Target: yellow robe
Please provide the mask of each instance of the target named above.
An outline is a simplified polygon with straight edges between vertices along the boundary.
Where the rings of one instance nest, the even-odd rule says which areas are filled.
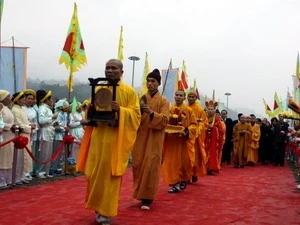
[[[204,110],[196,103],[195,103],[191,105],[189,103],[189,107],[192,108],[198,122],[197,131],[197,136],[195,142],[195,159],[193,167],[193,171],[192,175],[195,176],[202,176],[206,175],[207,171],[206,167],[207,159],[207,155],[205,151],[205,144],[204,139],[205,141],[206,130],[208,126],[208,119]]]
[[[151,121],[149,114],[145,113],[142,114],[141,124],[138,130],[135,144],[132,153],[133,184],[133,198],[138,199],[148,199],[152,200],[156,197],[160,174],[160,169],[161,165],[163,144],[165,133],[165,128],[168,123],[169,113],[169,101],[158,92],[152,98],[148,93],[146,94],[147,104],[154,112],[153,118]]]
[[[252,130],[250,125],[247,123],[242,123],[240,122],[236,124],[233,129],[234,149],[234,163],[240,165],[245,165],[248,154],[249,147],[251,143]],[[249,131],[242,136],[240,135],[240,131],[244,130]]]
[[[194,147],[197,130],[197,121],[193,110],[189,107],[183,104],[182,103],[179,107],[186,117],[182,121],[182,126],[189,129],[189,139],[183,136],[178,134],[166,134],[164,145],[163,156],[163,163],[162,167],[164,183],[168,184],[175,184],[181,181],[186,181],[191,179],[192,173],[192,165],[194,164],[195,156],[195,151]],[[175,106],[171,107],[171,112],[175,107]]]
[[[119,126],[117,127],[108,126],[108,124],[103,122],[98,122],[97,126],[93,128],[87,128],[88,132],[84,135],[81,148],[82,152],[79,156],[79,163],[78,168],[82,170],[83,168],[88,183],[87,187],[86,208],[96,211],[102,215],[110,217],[117,215],[120,188],[122,175],[125,173],[127,167],[129,155],[133,147],[136,137],[136,133],[140,123],[140,111],[139,100],[136,91],[131,87],[120,82],[116,92],[116,101],[120,104],[119,121]]]
[[[223,146],[225,142],[226,138],[226,125],[224,121],[221,121],[222,128],[223,132],[222,131],[223,135],[223,141],[221,146],[219,146],[221,150],[220,149],[219,160],[219,168],[221,168],[222,160],[222,152]]]
[[[255,123],[252,127],[251,125],[252,131],[252,139],[249,150],[247,158],[247,162],[250,162],[257,163],[258,159],[258,155],[259,141],[261,133],[260,132],[260,127],[259,125]]]

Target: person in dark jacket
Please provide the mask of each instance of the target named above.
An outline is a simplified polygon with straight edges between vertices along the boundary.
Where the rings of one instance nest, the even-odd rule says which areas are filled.
[[[285,148],[285,146],[287,142],[288,126],[289,126],[285,121],[284,123],[283,117],[280,113],[278,116],[278,122],[275,126],[274,129],[275,147],[275,158],[274,165],[277,165],[284,166]]]
[[[229,166],[231,162],[231,158],[233,147],[233,136],[232,138],[233,132],[233,121],[232,119],[227,117],[227,111],[222,109],[221,114],[222,119],[226,126],[226,137],[225,142],[223,146],[222,153],[222,163],[224,163],[226,162]]]

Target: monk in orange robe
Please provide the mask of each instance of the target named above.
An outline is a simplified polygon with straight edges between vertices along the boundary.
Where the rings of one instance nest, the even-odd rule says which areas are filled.
[[[250,124],[246,122],[246,118],[245,115],[241,115],[238,123],[234,126],[233,130],[234,152],[234,160],[233,160],[235,169],[236,168],[244,168],[247,158],[250,144],[251,144],[252,129]]]
[[[195,160],[193,165],[192,174],[192,182],[194,183],[198,181],[198,176],[202,176],[206,175],[207,171],[206,169],[207,157],[205,150],[204,139],[205,141],[206,130],[208,126],[208,121],[207,116],[205,112],[200,105],[196,102],[198,97],[197,93],[195,90],[191,89],[188,94],[188,106],[193,110],[196,117],[198,123],[197,130],[197,136],[195,142]]]
[[[258,152],[260,136],[261,134],[260,129],[260,125],[256,123],[256,118],[254,114],[251,114],[250,117],[250,122],[252,133],[251,139],[251,143],[249,147],[249,151],[247,157],[247,164],[251,166],[253,166],[257,163],[258,159]]]
[[[116,101],[112,101],[110,108],[118,113],[118,127],[111,126],[106,122],[97,122],[97,126],[93,127],[86,127],[85,133],[83,137],[77,162],[77,171],[84,171],[87,182],[86,207],[96,212],[96,221],[103,225],[107,225],[111,223],[111,217],[116,216],[118,208],[120,189],[122,177],[127,169],[129,155],[133,148],[141,117],[139,99],[135,90],[130,86],[123,83],[122,80],[119,80],[116,89]],[[105,72],[106,77],[113,80],[120,79],[123,73],[123,66],[122,62],[116,59],[111,59],[106,63]],[[111,91],[112,87],[99,86],[96,91],[106,88],[105,92]],[[101,108],[96,108],[100,110]]]
[[[142,117],[140,126],[137,133],[137,138],[133,149],[132,156],[133,186],[133,198],[141,200],[141,209],[145,210],[149,210],[151,205],[157,194],[159,181],[162,156],[163,143],[165,135],[165,128],[168,124],[169,112],[169,101],[159,93],[158,88],[161,82],[161,78],[159,70],[156,69],[147,75],[147,86],[148,92],[140,98],[141,105]]]
[[[218,103],[211,100],[210,101],[206,101],[205,105],[206,105],[208,121],[209,125],[207,131],[206,129],[205,148],[208,157],[207,170],[207,174],[209,175],[213,175],[213,172],[218,173],[220,169],[220,155],[222,151],[222,147],[224,143],[224,138],[225,132],[224,127],[220,118],[220,117],[216,116],[216,108],[218,104]]]
[[[196,135],[197,125],[197,121],[194,113],[192,109],[187,106],[183,103],[185,99],[185,92],[182,90],[177,90],[175,93],[175,105],[171,107],[170,111],[171,113],[169,121],[174,121],[175,118],[180,120],[178,125],[183,127],[184,131],[180,134],[176,133],[176,134],[167,133],[165,137],[163,155],[163,166],[162,164],[163,178],[164,182],[172,187],[167,191],[170,193],[177,193],[181,190],[185,190],[188,181],[190,180],[192,173],[192,165],[194,164],[195,156],[195,151],[194,147]]]

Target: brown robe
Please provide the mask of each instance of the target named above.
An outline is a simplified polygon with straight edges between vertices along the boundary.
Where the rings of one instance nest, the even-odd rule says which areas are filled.
[[[151,119],[149,114],[143,112],[140,126],[137,133],[137,138],[132,153],[133,184],[133,198],[138,199],[147,199],[152,200],[156,197],[158,186],[162,156],[162,151],[165,132],[165,128],[168,122],[169,112],[169,101],[158,92],[152,98],[148,93],[146,94],[147,104],[154,112],[153,118]]]

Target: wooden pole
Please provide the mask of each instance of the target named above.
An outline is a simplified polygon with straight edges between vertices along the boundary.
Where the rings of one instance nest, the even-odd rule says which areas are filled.
[[[1,30],[2,24],[2,17],[1,19],[2,15],[0,15],[0,78],[1,80],[2,72],[2,42],[1,44],[2,40],[1,37],[2,35],[1,36],[2,32],[2,28]],[[4,6],[0,6],[1,7],[2,7]]]
[[[14,41],[14,37],[12,37],[12,44],[13,50],[12,48],[13,52],[12,51],[13,55],[12,53],[13,61],[13,66],[14,82],[14,93],[18,92],[17,91],[17,79],[16,72],[15,57],[15,48]]]
[[[171,66],[172,61],[171,59],[167,70],[167,71],[163,86],[162,95],[164,94],[165,89],[168,77],[169,73],[169,70],[172,69]]]
[[[12,171],[12,186],[15,186],[16,184],[16,172],[17,164],[18,152],[19,150],[14,146],[13,156]],[[15,125],[14,130],[15,136],[16,138],[19,134],[19,126],[17,125]]]

